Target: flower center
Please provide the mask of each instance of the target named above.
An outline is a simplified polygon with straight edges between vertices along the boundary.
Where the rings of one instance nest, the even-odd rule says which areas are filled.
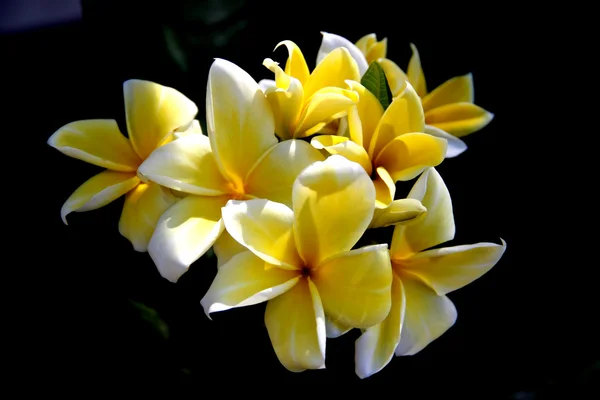
[[[301,275],[304,277],[310,277],[311,273],[311,269],[309,267],[305,266],[301,268]]]
[[[228,185],[230,195],[232,199],[237,200],[245,200],[251,198],[245,193],[245,189],[243,184],[236,183],[231,181]]]

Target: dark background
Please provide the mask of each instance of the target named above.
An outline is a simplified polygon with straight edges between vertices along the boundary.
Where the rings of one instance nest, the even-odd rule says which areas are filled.
[[[527,15],[498,8],[493,12],[471,7],[435,11],[431,2],[418,5],[309,1],[300,3],[233,1],[83,1],[58,2],[15,12],[16,2],[2,2],[2,71],[4,99],[9,105],[3,108],[5,173],[14,180],[4,187],[7,219],[4,230],[15,244],[5,243],[5,269],[16,276],[4,280],[5,305],[15,322],[5,325],[15,340],[7,341],[6,355],[17,357],[10,367],[22,390],[69,394],[123,391],[208,394],[211,390],[241,389],[273,396],[284,394],[275,387],[284,383],[295,390],[316,383],[334,392],[345,387],[382,388],[380,395],[419,400],[441,392],[445,397],[491,399],[586,399],[598,394],[597,302],[584,287],[593,262],[574,260],[565,242],[575,233],[562,228],[560,222],[578,212],[560,193],[577,191],[551,174],[567,162],[557,156],[557,146],[548,147],[539,118],[556,125],[561,110],[542,108],[545,95],[536,89],[545,86],[555,74],[541,59],[551,40],[527,23]],[[174,285],[161,278],[146,253],[136,253],[116,229],[123,198],[97,211],[69,215],[69,227],[60,221],[60,207],[74,189],[101,169],[64,156],[44,143],[62,125],[82,118],[116,118],[124,128],[122,81],[132,78],[146,79],[177,88],[196,102],[204,119],[206,78],[213,57],[226,58],[248,71],[257,80],[273,76],[261,63],[266,56],[284,63],[286,50],[272,51],[280,40],[291,39],[301,47],[312,69],[321,38],[319,31],[334,32],[354,41],[371,31],[388,38],[388,56],[404,68],[410,56],[409,42],[417,44],[430,90],[453,76],[473,72],[477,104],[497,115],[487,128],[464,139],[470,148],[458,158],[446,160],[438,169],[452,193],[457,229],[455,245],[506,239],[509,248],[493,270],[474,283],[450,295],[459,310],[457,325],[415,357],[396,358],[381,372],[362,382],[354,375],[353,354],[358,331],[327,343],[327,370],[294,374],[282,368],[273,352],[263,322],[264,305],[217,313],[208,321],[199,304],[215,273],[215,257],[208,254]],[[48,16],[59,9],[63,11],[39,26],[20,17]]]

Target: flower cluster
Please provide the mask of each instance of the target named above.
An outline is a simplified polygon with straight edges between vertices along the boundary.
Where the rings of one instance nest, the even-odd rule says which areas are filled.
[[[62,206],[61,215],[65,223],[68,213],[94,210],[126,195],[118,229],[137,251],[148,252],[162,276],[173,282],[212,247],[218,259],[217,275],[201,301],[206,314],[266,302],[265,324],[276,355],[286,369],[296,371],[325,368],[326,338],[335,338],[357,327],[362,333],[355,345],[355,371],[363,379],[383,369],[394,356],[414,355],[453,326],[458,313],[446,294],[472,282],[494,266],[507,248],[505,242],[439,247],[454,238],[455,230],[451,197],[436,168],[445,158],[457,156],[467,148],[460,138],[484,127],[493,115],[474,104],[472,75],[454,77],[429,93],[415,46],[406,73],[386,56],[386,39],[379,42],[373,33],[353,43],[337,35],[324,33],[315,68],[311,71],[299,47],[291,41],[280,42],[289,52],[284,68],[268,57],[263,63],[274,75],[274,79],[257,82],[247,72],[229,61],[216,59],[209,70],[206,98],[206,135],[195,118],[198,110],[194,103],[177,90],[148,81],[130,80],[124,83],[127,137],[121,133],[115,120],[85,120],[68,123],[52,135],[47,143],[67,155],[106,169],[78,187]],[[395,189],[403,182],[413,188],[405,198],[398,196]],[[390,237],[383,241],[371,233],[387,226]]]

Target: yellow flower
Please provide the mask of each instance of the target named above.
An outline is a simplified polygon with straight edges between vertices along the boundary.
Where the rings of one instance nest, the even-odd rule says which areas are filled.
[[[223,210],[223,217],[227,231],[250,251],[239,252],[218,268],[217,276],[201,302],[206,314],[268,301],[265,316],[265,322],[270,339],[280,361],[288,370],[296,372],[325,367],[326,316],[333,321],[349,326],[366,328],[382,321],[390,310],[391,282],[392,276],[387,245],[375,245],[351,250],[365,231],[373,213],[375,192],[369,177],[360,166],[339,156],[333,156],[324,161],[315,163],[304,170],[295,181],[293,189],[293,210],[282,204],[264,200],[230,201]]]
[[[395,98],[385,112],[378,99],[360,83],[349,81],[348,83],[354,91],[358,92],[360,100],[350,111],[348,118],[349,137],[325,135],[314,137],[310,143],[317,148],[325,150],[331,154],[338,154],[360,164],[372,178],[376,191],[376,208],[385,209],[393,202],[395,194],[395,182],[413,179],[428,167],[436,166],[444,160],[447,144],[446,140],[423,133],[424,127],[423,110],[418,96],[410,85],[406,86],[405,90]]]
[[[415,45],[411,43],[412,56],[409,62],[406,74],[393,62],[386,58],[387,43],[385,39],[378,41],[375,34],[369,34],[360,39],[356,44],[365,56],[368,62],[379,61],[392,84],[392,92],[394,96],[401,92],[404,80],[408,80],[422,99],[425,116],[426,124],[432,126],[459,138],[475,132],[486,126],[493,118],[493,114],[474,104],[474,92],[472,74],[455,77],[447,81],[432,91],[428,92],[425,78],[421,64],[419,53]]]
[[[175,281],[199,258],[209,249],[225,229],[221,219],[221,208],[231,199],[263,198],[291,205],[291,192],[293,183],[298,174],[308,165],[324,158],[319,152],[307,143],[299,140],[291,140],[279,143],[274,133],[274,120],[271,108],[264,94],[252,77],[233,63],[218,58],[212,65],[209,72],[206,107],[208,135],[190,135],[167,144],[156,150],[139,168],[140,174],[149,180],[169,188],[189,194],[166,211],[159,220],[149,245],[149,253],[163,277]]]
[[[409,194],[409,198],[419,199],[429,211],[423,219],[408,226],[397,225],[394,230],[390,251],[393,273],[391,312],[382,323],[366,329],[356,343],[356,372],[359,377],[365,378],[381,370],[392,358],[394,353],[398,356],[416,354],[449,329],[455,322],[457,315],[455,307],[446,294],[472,282],[491,269],[500,259],[506,248],[506,244],[502,239],[502,244],[485,243],[430,249],[454,238],[455,228],[450,195],[442,179],[435,169],[431,168],[422,174]]]
[[[101,207],[126,194],[126,198],[119,224],[119,232],[129,240],[136,251],[145,251],[159,216],[178,199],[170,191],[155,184],[142,182],[137,175],[138,167],[149,154],[162,144],[174,139],[176,130],[201,133],[198,124],[192,122],[198,110],[195,104],[177,90],[148,81],[136,80],[129,80],[124,83],[124,94],[128,139],[121,133],[115,120],[104,119],[75,121],[62,127],[49,138],[48,144],[67,155],[107,169],[84,182],[66,201],[61,210],[61,217],[66,225],[66,215],[72,212],[90,211]]]
[[[260,84],[273,108],[275,116],[276,133],[283,140],[309,136],[323,129],[327,124],[347,114],[349,108],[359,100],[357,94],[346,89],[345,80],[359,80],[360,76],[356,63],[346,49],[337,49],[333,51],[310,73],[302,52],[297,45],[290,41],[283,41],[277,45],[276,49],[283,44],[287,47],[289,55],[284,71],[270,58],[265,59],[263,64],[275,74],[275,80],[262,80]]]

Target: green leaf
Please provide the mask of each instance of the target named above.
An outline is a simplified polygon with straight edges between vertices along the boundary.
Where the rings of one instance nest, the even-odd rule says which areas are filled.
[[[392,100],[392,95],[383,69],[379,63],[375,61],[373,61],[361,79],[361,84],[368,90],[375,95],[385,110],[389,105]]]

